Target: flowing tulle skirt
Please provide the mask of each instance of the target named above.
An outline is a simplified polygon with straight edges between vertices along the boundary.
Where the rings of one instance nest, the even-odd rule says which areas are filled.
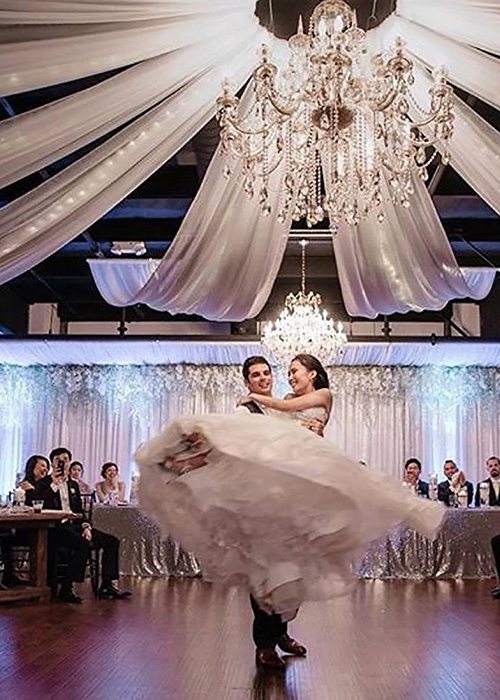
[[[367,543],[379,537],[397,523],[403,522],[430,538],[436,534],[445,512],[444,507],[413,496],[397,482],[373,472],[341,454],[332,443],[289,421],[263,415],[241,414],[227,415],[212,414],[179,418],[168,425],[164,431],[138,450],[136,459],[141,468],[139,492],[141,508],[158,522],[165,533],[172,536],[200,558],[205,579],[229,585],[244,584],[264,608],[290,617],[303,601],[332,598],[349,592],[356,582],[352,564]],[[163,466],[174,454],[181,458],[186,447],[185,436],[195,432],[203,437],[208,464],[181,475]]]

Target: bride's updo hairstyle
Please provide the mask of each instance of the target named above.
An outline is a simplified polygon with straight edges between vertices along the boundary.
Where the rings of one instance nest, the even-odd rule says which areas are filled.
[[[329,381],[326,370],[318,359],[312,355],[304,353],[305,354],[299,354],[294,357],[292,361],[299,361],[307,370],[317,372],[313,382],[314,389],[317,390],[330,387]]]

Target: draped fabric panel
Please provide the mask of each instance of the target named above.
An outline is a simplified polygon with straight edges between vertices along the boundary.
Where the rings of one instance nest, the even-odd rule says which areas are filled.
[[[407,209],[396,205],[390,200],[389,187],[385,179],[383,185],[384,209],[385,219],[380,223],[375,212],[356,226],[341,224],[332,239],[344,303],[349,315],[373,318],[380,314],[404,313],[408,311],[437,310],[443,308],[449,300],[462,297],[483,298],[488,294],[495,279],[495,270],[485,270],[476,277],[464,276],[458,266],[447,237],[427,189],[418,176],[414,176],[413,185],[415,192],[411,199],[411,206]]]
[[[448,144],[448,149],[451,159],[450,164],[460,175],[481,197],[490,207],[500,214],[500,134],[487,122],[457,96],[455,96],[454,107],[455,115],[453,135]],[[415,85],[415,92],[419,100],[425,100],[427,91],[431,84],[431,79],[427,71],[421,67],[417,67]],[[428,127],[423,129],[428,134]]]
[[[130,2],[111,0],[103,3],[43,0],[39,3],[3,3],[5,25],[0,31],[1,86],[7,94],[148,60],[86,92],[6,123],[6,136],[19,138],[21,158],[6,181],[19,177],[118,127],[145,108],[147,112],[95,150],[25,196],[4,208],[0,233],[0,284],[33,267],[92,224],[136,187],[195,134],[213,114],[221,79],[229,75],[241,87],[255,64],[254,50],[267,34],[257,26],[253,0],[241,0],[234,4],[220,0],[208,6],[202,0]],[[95,263],[92,268],[107,299],[118,305],[141,302],[168,311],[199,313],[215,320],[237,320],[257,314],[267,299],[281,261],[288,227],[278,225],[274,216],[263,218],[256,203],[246,200],[240,188],[237,171],[228,182],[221,179],[223,165],[218,154],[175,242],[152,276],[126,277],[116,265],[103,281],[104,264]],[[369,222],[365,225],[382,247],[372,257],[370,243],[349,241],[342,230],[335,245],[341,257],[342,283],[350,308],[363,308],[366,316],[413,308],[441,308],[452,295],[477,297],[488,286],[484,279],[469,283],[460,272],[430,209],[429,199],[420,194],[426,225],[418,228],[410,215],[398,212],[387,202],[386,218],[395,228],[389,233]],[[492,207],[499,208],[500,176],[498,134],[457,99],[458,118],[451,151],[454,166]],[[436,34],[435,42],[451,56],[453,80],[460,81],[460,64],[465,61],[463,85],[496,104],[491,72],[496,61],[456,43],[453,12],[447,40]],[[411,27],[413,51],[429,64],[440,57],[427,32],[417,25],[419,12],[410,18],[410,4],[401,0],[399,21]],[[498,5],[457,0],[460,20],[477,8],[475,28],[463,27],[464,32],[480,33],[487,43]],[[189,61],[194,38],[214,53],[181,68],[180,53]],[[142,83],[124,103],[112,100],[117,84],[124,94],[129,79]],[[69,131],[57,135],[52,119],[56,109],[62,109]],[[417,77],[423,103],[427,102],[427,84],[424,72]],[[6,140],[5,170],[11,170],[14,151]],[[70,24],[61,21],[66,10],[75,21]],[[164,64],[169,66],[168,79],[160,80]],[[245,31],[234,31],[239,22],[248,23]],[[474,78],[476,72],[485,75],[484,84]],[[431,24],[434,32],[441,32],[439,22]],[[349,254],[355,256],[349,276]],[[42,26],[45,11],[50,24]],[[280,51],[284,42],[274,42]]]
[[[45,0],[8,0],[3,0],[0,9],[0,24],[67,24],[113,22],[127,22],[148,19],[157,19],[212,12],[216,9],[218,14],[225,12],[231,12],[238,8],[247,9],[252,3],[247,0],[210,0],[210,4],[205,0],[113,0]]]
[[[431,70],[435,67],[447,67],[449,82],[476,96],[495,107],[500,108],[500,88],[499,83],[500,63],[498,59],[472,47],[464,45],[438,34],[434,31],[397,16],[391,16],[381,26],[377,33],[383,36],[383,42],[386,47],[393,45],[397,36],[402,37],[408,50],[422,63]]]
[[[61,35],[53,38],[47,38],[47,28],[42,26],[26,29],[19,27],[0,27],[0,95],[9,95],[97,74],[141,61],[190,44],[195,36],[199,40],[220,34],[220,22],[210,21],[204,16],[195,15],[191,18],[152,20],[116,25],[77,25],[69,27],[63,25],[54,32]],[[225,18],[226,32],[233,22],[238,26],[244,14],[237,10],[233,15]],[[247,15],[249,28],[256,23]]]
[[[476,47],[496,54],[500,53],[500,3],[496,0],[441,0],[437,2],[433,0],[397,0],[396,14],[414,22],[422,25],[462,43],[469,44]]]
[[[223,177],[224,159],[217,150],[196,197],[165,257],[155,268],[149,280],[144,283],[145,266],[121,265],[121,261],[104,260],[88,260],[98,289],[108,303],[119,306],[143,303],[159,310],[167,310],[171,313],[190,313],[203,315],[207,319],[235,321],[255,316],[266,302],[279,269],[286,245],[290,221],[281,224],[275,216],[263,217],[257,198],[248,199],[241,186],[239,163],[228,181]],[[283,168],[279,167],[273,174],[269,189],[278,197]]]
[[[110,365],[118,367],[130,365],[150,366],[188,364],[193,365],[241,365],[248,356],[268,353],[258,341],[234,340],[223,342],[206,338],[202,340],[190,339],[174,340],[168,336],[149,339],[138,337],[120,338],[86,339],[76,336],[52,336],[49,340],[5,338],[0,343],[0,366],[34,366],[38,367],[67,365],[92,366]],[[391,366],[420,367],[426,365],[437,367],[500,367],[500,343],[484,341],[477,339],[450,339],[438,338],[434,343],[427,339],[417,342],[378,342],[349,342],[342,349],[342,353],[336,356],[332,364],[346,366]]]
[[[0,188],[36,171],[90,143],[134,118],[170,96],[189,81],[199,77],[208,69],[227,57],[229,50],[239,51],[241,47],[240,35],[248,21],[245,17],[241,23],[234,23],[235,32],[229,37],[224,26],[215,37],[200,42],[193,37],[194,42],[182,48],[142,62],[96,85],[33,110],[0,122]]]
[[[103,215],[178,151],[214,115],[216,98],[224,75],[233,70],[232,77],[236,85],[241,85],[250,72],[256,47],[261,30],[254,25],[235,58],[232,45],[226,55],[225,61],[230,67],[215,66],[200,77],[188,83],[173,96],[152,109],[99,147],[32,191],[2,209],[2,229],[0,235],[0,283],[5,282],[32,267],[50,255]]]

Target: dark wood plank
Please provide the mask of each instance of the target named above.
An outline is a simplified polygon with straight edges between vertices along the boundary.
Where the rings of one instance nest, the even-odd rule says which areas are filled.
[[[81,607],[58,603],[2,610],[0,621],[0,672],[2,697],[30,700],[34,697],[62,700],[83,698],[94,700],[463,700],[488,700],[500,697],[498,678],[498,645],[500,637],[500,602],[489,597],[490,581],[426,582],[361,582],[353,596],[326,603],[306,604],[290,627],[291,633],[308,646],[307,659],[288,659],[286,673],[281,677],[258,673],[254,668],[249,603],[243,590],[224,592],[198,580],[135,579],[126,582],[135,595],[130,601],[93,601],[89,586],[82,588],[86,599]]]
[[[40,599],[44,599],[44,587],[38,587],[30,585],[31,586],[22,586],[5,590],[0,590],[0,603],[8,604],[26,601],[35,601]]]

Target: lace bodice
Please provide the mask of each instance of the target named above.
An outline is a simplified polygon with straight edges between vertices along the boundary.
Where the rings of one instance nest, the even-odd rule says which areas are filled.
[[[295,421],[301,422],[302,421],[314,419],[318,419],[325,424],[328,420],[328,415],[326,409],[323,407],[312,407],[303,410],[290,413],[289,416]]]

